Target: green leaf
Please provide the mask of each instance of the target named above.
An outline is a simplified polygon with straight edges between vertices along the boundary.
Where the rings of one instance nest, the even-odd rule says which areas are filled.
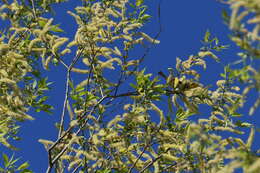
[[[148,8],[143,8],[139,14],[139,17],[143,16],[147,9]]]
[[[20,158],[13,160],[14,159],[14,155],[12,155],[12,156],[9,162],[10,162],[10,165],[14,165],[19,159]]]
[[[241,114],[236,112],[232,112],[232,115],[230,116],[235,117],[241,117],[242,115]]]
[[[211,33],[207,30],[204,36],[204,40],[202,40],[206,43],[210,42],[209,41],[209,40]]]
[[[43,96],[43,97],[39,99],[38,103],[40,103],[40,104],[44,102],[48,99],[48,96]]]
[[[63,31],[60,27],[59,29],[59,24],[51,26],[50,31],[57,32],[64,32],[64,29]]]
[[[130,7],[135,8],[135,5],[133,3],[129,3]]]
[[[83,91],[78,94],[80,96],[87,95],[88,93],[88,91]]]
[[[136,5],[137,7],[141,6],[144,2],[144,0],[136,0]]]
[[[132,83],[130,83],[130,86],[135,89],[139,88],[138,87]]]
[[[71,98],[76,101],[80,98],[79,97],[78,95],[71,95]]]
[[[226,10],[222,10],[222,13],[221,14],[223,19],[226,24],[229,24],[230,18],[230,16],[229,16],[227,11]]]
[[[71,89],[74,89],[74,85],[72,81],[70,79],[69,81],[69,85]]]
[[[25,169],[20,172],[21,173],[33,173],[31,170]]]
[[[35,77],[40,78],[41,73],[37,70],[35,70],[31,72]]]
[[[84,91],[84,87],[77,87],[75,91],[78,92]]]
[[[144,14],[141,18],[142,21],[147,21],[150,17],[151,19],[151,16],[147,14]]]
[[[111,170],[107,169],[103,170],[98,170],[97,173],[111,173]]]
[[[39,108],[35,109],[35,112],[40,112],[41,110],[42,109]]]
[[[7,155],[3,153],[2,155],[4,162],[4,166],[7,167],[9,159]]]
[[[29,167],[29,163],[27,162],[26,162],[22,164],[17,168],[17,170],[21,170],[25,169]]]
[[[32,86],[34,90],[35,89],[37,85],[37,81],[35,79]]]
[[[38,22],[41,27],[44,27],[47,22],[48,21],[40,20]]]
[[[235,125],[239,127],[252,127],[252,124],[245,122],[243,122],[239,120],[235,122]]]

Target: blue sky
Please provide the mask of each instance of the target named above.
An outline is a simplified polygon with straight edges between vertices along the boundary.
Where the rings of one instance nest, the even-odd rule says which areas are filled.
[[[221,43],[226,44],[230,44],[230,49],[224,51],[220,56],[222,63],[218,64],[209,58],[208,69],[202,73],[202,81],[205,83],[212,83],[219,79],[219,74],[224,71],[222,66],[236,59],[235,53],[238,49],[230,42],[228,37],[229,31],[227,26],[223,22],[221,15],[221,10],[228,7],[213,0],[178,0],[163,0],[161,4],[161,14],[162,30],[159,39],[161,43],[153,47],[146,58],[143,65],[150,73],[156,73],[160,71],[167,71],[167,68],[175,66],[175,58],[178,57],[185,59],[192,54],[196,54],[202,45],[200,41],[208,28],[213,35],[218,37]],[[49,81],[53,81],[52,90],[47,93],[50,97],[49,101],[55,108],[53,116],[45,113],[39,113],[31,112],[36,120],[22,123],[21,132],[22,140],[16,146],[21,149],[15,155],[19,157],[23,157],[22,160],[29,162],[33,171],[38,173],[45,172],[47,165],[47,153],[42,144],[38,143],[38,138],[54,140],[57,136],[57,131],[54,126],[55,122],[59,121],[65,90],[65,81],[66,71],[62,66],[54,67],[52,66],[48,72],[43,73],[49,76]],[[61,23],[61,27],[67,32],[66,34],[71,38],[76,31],[76,24],[73,18],[65,13],[80,1],[70,0],[70,2],[55,6],[54,9],[58,9],[54,18],[57,23]],[[153,16],[152,20],[144,27],[144,31],[148,33],[152,36],[158,32],[158,16],[157,7],[159,1],[153,0],[146,0],[149,7],[149,13]],[[246,115],[247,119],[255,124],[260,123],[260,118],[256,117],[250,117]],[[255,145],[260,144],[260,139],[253,144]],[[66,57],[67,58],[68,62],[71,57]],[[244,109],[242,112],[246,112]]]

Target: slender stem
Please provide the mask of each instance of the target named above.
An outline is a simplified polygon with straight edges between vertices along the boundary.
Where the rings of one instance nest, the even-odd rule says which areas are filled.
[[[58,137],[60,137],[64,127],[64,121],[65,113],[67,105],[69,93],[69,88],[70,74],[71,70],[80,57],[83,51],[83,49],[81,49],[79,53],[75,56],[72,62],[69,66],[67,70],[66,82],[65,97],[63,105],[63,108],[60,122],[60,126],[59,130]]]
[[[63,135],[58,137],[57,141],[50,147],[48,151],[49,155],[49,165],[47,170],[46,173],[50,173],[53,166],[58,160],[66,151],[68,149],[69,145],[67,145],[58,153],[54,159],[51,159],[51,153],[50,155],[52,148],[53,150],[55,146],[73,129],[73,126],[69,127]],[[105,96],[101,98],[96,104],[90,112],[91,115],[94,111],[95,111],[96,107],[100,104],[107,98],[109,97],[107,96]],[[75,134],[78,135],[82,129],[87,123],[89,119],[87,118],[83,124],[78,130]],[[85,112],[81,115],[83,116],[80,116],[79,120],[83,119]]]
[[[72,173],[76,173],[81,166],[81,164],[79,164],[73,171]]]
[[[67,77],[66,82],[65,97],[63,105],[63,108],[60,122],[60,126],[59,130],[58,137],[60,137],[63,130],[64,122],[65,111],[68,100],[69,90],[70,73],[71,68],[68,68],[67,74],[66,79]]]
[[[36,21],[37,15],[36,17],[36,12],[34,2],[34,0],[30,0],[31,6],[32,4],[33,12],[33,16]]]
[[[128,173],[131,173],[133,169],[137,163],[141,158],[144,153],[148,147],[150,145],[146,145],[143,149],[141,153],[140,153],[138,157],[135,161],[134,163],[129,170]]]
[[[68,67],[65,63],[61,63],[66,67],[67,67],[67,74],[66,78],[67,78],[66,82],[65,95],[63,106],[60,123],[58,138],[54,144],[50,147],[48,151],[49,157],[49,165],[46,173],[50,173],[53,166],[66,151],[68,148],[70,144],[68,144],[58,153],[54,159],[51,158],[51,152],[60,142],[60,141],[72,131],[74,127],[70,127],[64,132],[66,133],[62,133],[64,128],[64,120],[69,94],[69,89],[70,73],[73,67],[80,57],[83,50],[83,48],[78,55],[74,57],[74,58],[72,62]],[[117,95],[117,91],[120,84],[120,79],[118,85],[116,88],[115,92],[113,96],[102,96],[98,103],[95,104],[95,105],[89,113],[90,114],[94,113],[94,112],[98,106],[102,102],[107,98],[116,99],[114,98],[129,96],[138,95],[138,92],[134,91],[135,92],[130,92]],[[89,118],[86,118],[79,128],[76,132],[75,134],[78,135],[86,125],[88,122]],[[162,156],[158,156],[157,158],[152,161],[141,170],[141,172],[145,171],[148,168]],[[149,51],[151,47],[152,46],[149,46],[144,53],[144,55],[140,58],[139,62],[141,63]],[[155,37],[156,39],[159,35],[162,29],[161,30],[160,13],[160,4],[158,10],[159,15],[160,29],[159,33]],[[91,64],[90,68],[91,68],[89,73],[88,80],[88,84],[89,86],[90,79],[92,72],[93,68]],[[83,119],[84,118],[87,111],[85,109],[84,112],[79,118],[79,120]],[[134,167],[138,161],[138,160],[136,160],[131,170],[128,170],[131,172]],[[140,155],[139,154],[140,159],[145,151],[145,148]],[[93,63],[93,58],[91,62],[92,63]]]
[[[101,98],[97,104],[93,107],[92,111],[90,111],[90,114],[92,114],[97,106],[107,98],[111,98],[122,97],[127,96],[136,95],[136,92],[130,92],[126,93],[120,94],[116,96],[105,96]],[[62,139],[70,133],[73,128],[73,126],[71,126],[60,136],[59,137],[48,150],[48,151],[50,155],[51,150],[53,150],[59,143]],[[83,117],[82,115],[79,120],[81,120]],[[86,113],[84,111],[83,115]],[[50,156],[49,158],[51,158]]]
[[[153,160],[143,168],[140,172],[141,173],[142,173],[151,166],[159,159],[163,156],[161,155],[158,156],[158,157]]]
[[[56,162],[55,157],[54,160],[52,159],[51,152],[58,143],[71,131],[73,127],[71,127],[62,135],[64,123],[65,112],[67,105],[69,93],[69,86],[70,74],[71,70],[75,64],[81,56],[83,49],[81,49],[79,53],[73,58],[72,62],[67,69],[66,84],[65,95],[62,112],[60,123],[59,133],[58,134],[58,138],[54,144],[48,149],[48,165],[49,165],[47,169],[46,173],[50,173],[52,168],[54,164]],[[65,63],[61,63],[66,67],[67,67]],[[55,160],[55,162],[54,161]]]

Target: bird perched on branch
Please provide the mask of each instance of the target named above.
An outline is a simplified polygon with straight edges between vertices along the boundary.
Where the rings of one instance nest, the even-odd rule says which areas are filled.
[[[178,78],[179,77],[174,77],[173,70],[171,69],[169,69],[170,73],[168,77],[161,71],[158,72],[158,75],[162,76],[166,81],[166,82],[171,88],[180,90],[184,91],[192,89],[197,87],[201,87],[200,86],[198,83],[191,80],[189,80],[184,77]]]

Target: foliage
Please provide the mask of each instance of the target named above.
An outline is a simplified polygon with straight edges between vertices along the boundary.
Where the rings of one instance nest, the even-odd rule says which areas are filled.
[[[16,163],[20,160],[18,159],[14,159],[14,155],[13,155],[9,158],[6,154],[2,153],[2,158],[4,159],[0,162],[3,162],[4,167],[0,167],[0,171],[3,172],[13,173],[17,172],[24,173],[31,173],[33,172],[26,168],[30,167],[29,166],[28,162],[25,162],[21,164],[18,166],[16,166]]]
[[[242,82],[246,85],[246,86],[243,92],[244,95],[248,95],[249,91],[255,89],[259,94],[259,87],[260,89],[259,80],[259,70],[254,65],[260,57],[260,48],[259,50],[260,42],[260,38],[259,34],[260,26],[260,17],[259,13],[260,9],[260,4],[258,0],[246,1],[242,0],[236,1],[230,0],[226,2],[230,5],[232,12],[230,17],[225,11],[223,14],[224,19],[228,22],[229,27],[232,31],[231,40],[235,42],[237,46],[241,47],[241,52],[237,53],[241,60],[237,60],[236,64],[243,64],[241,68],[231,69],[231,75],[238,78]],[[251,108],[249,114],[252,115],[257,107],[260,105],[260,97],[259,95],[254,104]]]
[[[16,123],[17,121],[32,120],[35,118],[25,113],[29,111],[29,106],[36,108],[36,110],[50,111],[51,106],[44,103],[47,97],[43,95],[45,90],[49,90],[48,83],[46,83],[46,79],[42,78],[40,74],[39,69],[37,66],[39,55],[32,47],[33,39],[32,41],[33,33],[40,26],[35,24],[35,14],[30,10],[28,5],[26,5],[22,2],[15,1],[11,3],[4,1],[2,2],[0,10],[2,20],[7,20],[11,23],[6,25],[6,27],[2,28],[0,42],[0,55],[1,59],[0,82],[1,87],[0,92],[0,142],[4,145],[10,148],[15,149],[7,140],[8,138],[19,139],[16,135],[19,127]],[[36,14],[43,14],[40,10]],[[39,48],[42,50],[47,48]]]
[[[63,0],[14,1],[10,2],[3,0],[0,9],[0,17],[8,23],[1,33],[0,54],[1,61],[0,80],[0,142],[11,149],[16,149],[9,143],[8,138],[17,139],[18,121],[33,120],[32,116],[26,114],[31,106],[37,112],[41,111],[50,112],[52,107],[46,103],[45,91],[49,89],[50,82],[41,75],[40,59],[43,68],[48,71],[51,64],[64,66],[67,72],[65,88],[66,92],[60,122],[56,123],[58,134],[56,141],[51,141],[47,139],[39,139],[48,153],[48,171],[63,172],[67,170],[71,172],[148,172],[233,172],[238,168],[242,168],[246,172],[254,173],[258,171],[260,159],[258,153],[252,150],[252,144],[255,132],[255,127],[246,121],[242,121],[236,118],[243,115],[238,110],[244,106],[250,89],[259,90],[259,73],[247,60],[255,61],[259,56],[259,6],[258,0],[247,1],[241,0],[237,1],[231,0],[224,2],[230,4],[232,12],[230,18],[227,13],[223,13],[224,18],[232,31],[231,39],[239,46],[243,52],[239,53],[241,60],[224,68],[219,80],[210,84],[205,84],[199,79],[203,74],[201,70],[206,70],[208,58],[214,59],[217,63],[221,61],[217,54],[227,48],[207,30],[202,41],[202,47],[195,55],[191,55],[187,58],[176,58],[176,65],[157,74],[147,74],[145,69],[141,69],[140,65],[153,45],[160,43],[157,39],[158,35],[154,38],[143,32],[142,28],[151,17],[147,12],[147,7],[142,0],[83,0],[82,5],[67,13],[75,19],[78,26],[73,40],[69,39],[53,18],[44,17],[53,14],[52,4],[57,3],[62,3]],[[4,166],[3,171],[27,171],[28,163],[26,162],[19,166],[14,166],[18,159],[10,158],[3,154]],[[256,24],[253,31],[247,30],[242,18],[249,13],[253,13],[253,17],[247,22]],[[137,57],[132,57],[131,53],[142,48],[144,53]],[[259,106],[259,98],[248,114],[253,114],[255,109]],[[247,141],[242,141],[242,134],[249,131]],[[69,65],[63,58],[74,55]],[[207,113],[201,113],[201,105],[207,106]],[[235,64],[241,64],[243,68],[236,68]],[[241,93],[240,86],[245,87]],[[77,81],[83,77],[83,81]],[[165,107],[164,102],[169,103]]]

